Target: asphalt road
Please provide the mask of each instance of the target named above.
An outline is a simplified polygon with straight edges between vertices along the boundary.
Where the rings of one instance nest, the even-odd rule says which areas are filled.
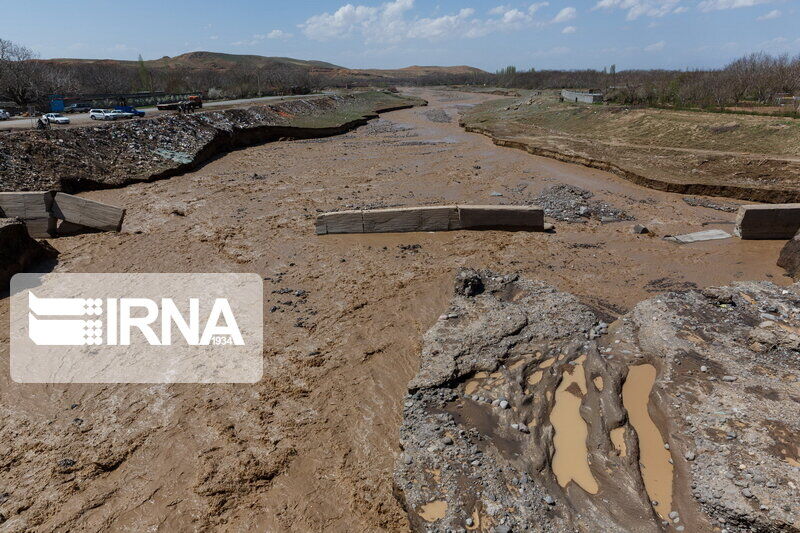
[[[244,107],[265,102],[319,96],[323,96],[332,93],[313,93],[315,94],[292,96],[278,96],[244,99],[204,102],[203,109],[224,109],[236,107]],[[18,118],[17,117],[4,121],[0,121],[0,130],[23,129],[35,129],[37,117]],[[53,129],[85,126],[102,124],[103,122],[95,121],[89,118],[89,113],[67,114],[70,119],[70,125],[62,125],[52,124]],[[144,107],[138,108],[146,112],[145,118],[148,118],[165,114],[176,113],[176,111],[160,111],[154,107]]]

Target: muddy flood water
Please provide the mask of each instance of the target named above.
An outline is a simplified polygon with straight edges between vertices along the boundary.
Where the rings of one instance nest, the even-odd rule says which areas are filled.
[[[429,107],[394,111],[347,135],[317,140],[277,142],[229,153],[193,172],[166,180],[82,195],[128,209],[122,233],[65,237],[52,242],[61,253],[56,272],[256,272],[265,280],[265,378],[256,385],[119,385],[23,386],[10,382],[7,366],[0,377],[0,399],[11,416],[29,418],[32,431],[45,434],[79,416],[95,426],[118,424],[127,430],[98,436],[92,445],[112,449],[118,461],[111,470],[88,470],[71,482],[48,486],[33,475],[16,490],[34,501],[43,490],[63,503],[57,509],[32,506],[29,513],[42,512],[43,529],[75,529],[179,530],[223,526],[228,530],[293,531],[407,530],[406,515],[392,495],[392,467],[397,454],[403,395],[417,368],[422,335],[448,306],[455,270],[464,266],[516,273],[574,294],[610,320],[658,292],[754,279],[790,283],[775,264],[782,242],[730,239],[685,245],[664,241],[661,236],[717,228],[732,232],[735,214],[687,205],[681,196],[638,187],[610,174],[494,146],[488,137],[464,132],[458,125],[458,111],[494,96],[417,89],[409,91],[430,101]],[[577,223],[555,222],[554,234],[499,231],[315,236],[314,217],[321,210],[402,205],[528,203],[544,188],[559,184],[575,185],[593,192],[596,199],[628,212],[635,220],[604,224],[595,219]],[[604,387],[586,379],[580,365],[564,376],[555,401],[556,472],[562,485],[572,480],[589,493],[601,492],[586,461],[585,426],[578,411],[587,386]],[[634,366],[625,388],[625,405],[642,444],[642,465],[648,493],[662,516],[669,512],[671,495],[669,453],[646,410],[654,369]],[[68,456],[91,462],[86,449],[70,448],[70,440],[53,437],[31,471],[48,472],[54,461]],[[435,123],[424,113],[443,109],[452,121]],[[3,365],[8,364],[8,333],[3,330],[0,349]],[[444,514],[443,503],[434,502],[424,511],[429,518]],[[639,236],[630,230],[638,222],[654,233]],[[627,453],[621,436],[612,435],[618,454]],[[0,319],[7,322],[8,301],[1,300]]]

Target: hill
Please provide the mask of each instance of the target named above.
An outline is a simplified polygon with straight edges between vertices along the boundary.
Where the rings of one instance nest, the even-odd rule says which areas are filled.
[[[173,57],[165,56],[158,59],[144,61],[145,66],[150,69],[168,70],[182,68],[197,70],[225,71],[240,67],[259,69],[281,66],[301,67],[316,73],[323,73],[335,76],[352,76],[366,78],[374,77],[392,79],[414,78],[435,75],[454,75],[487,74],[483,70],[468,66],[412,66],[396,69],[352,69],[323,61],[255,55],[244,55],[202,51],[195,51]],[[48,63],[66,65],[91,64],[134,66],[139,62],[130,60],[96,59],[55,58],[43,60]]]
[[[283,57],[273,57],[254,55],[243,55],[201,51],[187,53],[173,57],[165,56],[159,59],[143,61],[147,68],[164,69],[187,68],[197,70],[229,70],[236,67],[262,68],[280,65],[287,65],[312,69],[340,69],[345,68],[327,62],[311,60],[305,60]],[[138,64],[138,61],[105,59],[89,59],[55,58],[43,61],[51,63],[68,65],[81,64],[115,64],[123,66],[132,66]]]

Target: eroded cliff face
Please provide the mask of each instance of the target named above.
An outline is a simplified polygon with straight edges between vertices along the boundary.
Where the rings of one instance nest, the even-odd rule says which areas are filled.
[[[42,241],[38,241],[30,237],[25,225],[21,220],[9,218],[0,218],[0,294],[7,290],[9,281],[14,274],[21,272],[39,262],[54,259],[58,253],[50,246]]]
[[[55,190],[70,192],[117,187],[132,183],[170,177],[189,171],[216,156],[235,149],[285,138],[315,138],[343,133],[363,124],[380,112],[423,104],[422,100],[381,91],[290,100],[272,104],[182,115],[174,114],[97,126],[44,132],[36,131],[0,133],[0,191]]]
[[[455,295],[449,309],[425,335],[419,372],[409,385],[400,435],[401,451],[395,470],[396,492],[415,530],[542,531],[800,531],[800,513],[795,505],[800,497],[800,380],[800,284],[785,289],[766,282],[662,295],[643,302],[609,326],[578,300],[543,283],[485,271],[462,270],[457,277]]]

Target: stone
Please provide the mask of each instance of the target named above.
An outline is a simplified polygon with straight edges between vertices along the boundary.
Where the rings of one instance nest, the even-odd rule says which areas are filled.
[[[632,233],[637,234],[645,234],[650,233],[649,229],[643,225],[639,224],[635,224],[632,229]]]

